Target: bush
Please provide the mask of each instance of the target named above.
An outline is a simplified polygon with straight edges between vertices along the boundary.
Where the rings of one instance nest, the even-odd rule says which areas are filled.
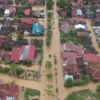
[[[30,61],[25,60],[21,63],[24,65],[28,66],[32,66],[32,62]]]
[[[19,67],[16,71],[16,74],[19,75],[23,73],[24,71],[24,69],[20,68]]]
[[[3,67],[3,73],[9,73],[9,68],[5,67],[4,69]]]
[[[78,86],[88,84],[90,81],[90,79],[88,75],[84,75],[82,79],[77,81],[74,81],[74,86]]]

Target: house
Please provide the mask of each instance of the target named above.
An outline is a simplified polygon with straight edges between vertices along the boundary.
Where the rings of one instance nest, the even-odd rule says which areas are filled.
[[[81,9],[79,8],[77,9],[76,10],[76,16],[83,16],[83,13]]]
[[[90,77],[92,80],[100,80],[100,66],[92,65],[88,66],[85,67],[87,73]]]
[[[61,33],[62,32],[67,32],[65,33],[70,32],[69,26],[68,22],[64,21],[66,22],[61,23],[60,28]]]
[[[74,22],[80,24],[78,23],[82,24],[86,24],[86,19],[81,17],[74,17],[73,20]]]
[[[85,62],[92,63],[99,63],[100,61],[100,56],[99,56],[95,54],[89,53],[87,53],[83,55],[83,58]]]
[[[83,4],[83,0],[77,0],[77,2],[79,5]]]
[[[19,63],[20,59],[20,48],[18,47],[14,48],[13,47],[11,54],[10,61],[12,62]],[[16,54],[16,55],[15,56],[15,54]]]
[[[74,42],[70,41],[68,42],[67,42],[63,44],[62,45],[62,53],[63,51],[68,52],[76,52],[78,55],[82,55],[83,53],[82,49],[79,44],[75,44]]]
[[[24,11],[24,15],[29,16],[30,16],[31,12],[31,10],[29,9],[25,9]]]
[[[86,29],[86,26],[82,24],[73,25],[75,26],[75,29]]]
[[[17,34],[22,35],[27,35],[24,33],[28,32],[28,36],[31,32],[32,34],[32,26],[30,25],[26,26],[22,25],[21,26],[17,26]]]
[[[74,79],[80,79],[81,77],[79,67],[76,65],[69,65],[65,67],[64,67],[63,71],[64,69],[64,74],[72,75]]]
[[[6,84],[0,84],[0,100],[16,100],[19,92],[19,88],[18,85],[14,85],[8,84],[4,83]]]
[[[20,20],[21,24],[23,24],[32,25],[33,23],[33,18],[21,18]]]
[[[41,25],[37,22],[38,23],[34,23],[32,27],[32,35],[43,35],[44,33],[44,29],[43,25]]]
[[[29,45],[24,45],[21,47],[16,47],[18,48],[15,47],[12,49],[11,58],[10,57],[11,62],[19,63],[21,61],[26,60],[33,61],[34,60],[35,52],[35,46]],[[16,55],[15,56],[15,54],[16,54]]]
[[[89,35],[88,32],[77,32],[77,37],[80,37],[78,38],[83,37],[81,38],[86,37]]]
[[[12,5],[9,9],[10,11],[10,15],[14,15],[16,11],[16,8],[13,6]]]

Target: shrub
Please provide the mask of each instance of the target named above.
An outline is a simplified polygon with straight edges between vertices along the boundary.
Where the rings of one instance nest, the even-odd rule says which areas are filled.
[[[28,66],[32,66],[32,62],[30,61],[25,60],[21,63],[24,65]]]
[[[4,69],[3,67],[3,73],[8,73],[9,72],[9,68],[5,67]]]

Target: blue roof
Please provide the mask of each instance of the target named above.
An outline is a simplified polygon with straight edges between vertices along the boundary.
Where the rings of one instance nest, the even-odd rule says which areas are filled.
[[[39,26],[39,23],[35,23],[34,25],[33,23],[32,30],[32,34],[38,35],[42,35],[44,32],[44,28]]]

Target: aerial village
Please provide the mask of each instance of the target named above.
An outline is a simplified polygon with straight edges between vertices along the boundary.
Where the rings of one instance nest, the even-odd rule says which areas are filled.
[[[0,0],[0,100],[100,100],[100,0]]]

